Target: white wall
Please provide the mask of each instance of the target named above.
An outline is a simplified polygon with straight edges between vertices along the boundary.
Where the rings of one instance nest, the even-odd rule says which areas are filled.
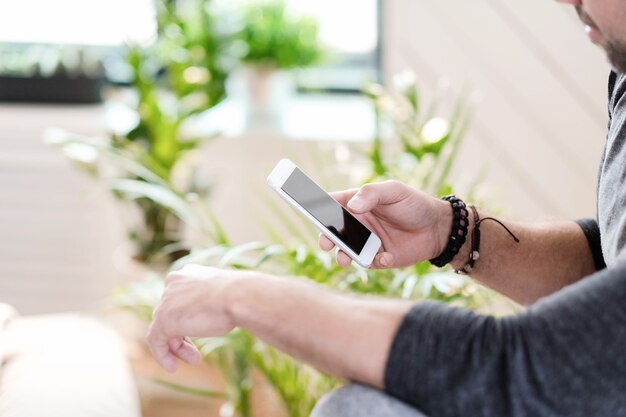
[[[101,106],[54,106],[10,105],[2,104],[0,108],[0,302],[12,303],[21,313],[35,313],[84,309],[105,298],[120,280],[111,263],[111,254],[119,242],[121,232],[112,203],[105,190],[76,170],[58,150],[43,143],[43,133],[47,128],[57,126],[85,135],[100,134],[104,129],[104,113]]]
[[[595,189],[597,168],[606,130],[606,85],[609,69],[602,52],[589,42],[573,10],[548,0],[384,0],[384,66],[387,81],[396,72],[409,68],[415,71],[425,94],[431,92],[441,77],[446,77],[456,86],[469,85],[482,96],[474,126],[460,156],[463,165],[456,171],[463,177],[473,177],[485,167],[488,171],[486,181],[495,188],[495,195],[512,214],[526,217],[566,216],[595,216]]]

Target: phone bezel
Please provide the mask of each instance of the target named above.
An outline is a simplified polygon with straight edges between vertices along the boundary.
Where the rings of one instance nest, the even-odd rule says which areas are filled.
[[[299,203],[283,190],[282,187],[292,173],[297,167],[293,162],[287,159],[281,159],[271,172],[267,179],[267,184],[293,207],[302,214],[314,224],[318,230],[328,238],[358,264],[365,268],[369,268],[380,248],[382,243],[379,237],[366,226],[362,225],[371,232],[363,248],[358,254],[347,246],[342,240],[337,237],[312,215]],[[326,192],[302,170],[303,174],[323,191]]]

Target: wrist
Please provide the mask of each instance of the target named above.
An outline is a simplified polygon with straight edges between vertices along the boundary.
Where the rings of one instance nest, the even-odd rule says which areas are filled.
[[[225,286],[224,297],[225,313],[233,325],[237,327],[242,327],[247,318],[255,316],[264,291],[279,279],[260,272],[252,271],[237,271],[236,276],[229,279],[229,283]]]
[[[245,271],[238,271],[234,276],[228,278],[228,282],[225,286],[223,295],[224,311],[229,320],[234,327],[240,326],[243,313],[251,308],[251,300],[254,298],[249,295],[255,291],[251,289],[255,282],[262,278],[260,273]]]

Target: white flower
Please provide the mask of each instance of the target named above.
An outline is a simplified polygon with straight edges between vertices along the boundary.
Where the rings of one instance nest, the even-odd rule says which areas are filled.
[[[399,91],[404,91],[416,84],[416,77],[414,72],[409,69],[405,69],[405,70],[393,76],[392,82],[395,88]]]
[[[423,126],[421,134],[422,134],[422,137],[426,143],[434,143],[440,140],[446,136],[449,132],[449,125],[448,121],[440,117],[437,117],[430,120]]]

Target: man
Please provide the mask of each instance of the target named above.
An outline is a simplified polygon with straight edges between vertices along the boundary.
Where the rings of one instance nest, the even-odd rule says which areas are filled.
[[[480,257],[472,262],[471,276],[517,301],[530,307],[516,316],[497,319],[431,302],[419,303],[347,296],[302,281],[282,279],[255,272],[227,271],[191,265],[168,276],[168,284],[147,338],[157,362],[172,372],[178,358],[193,364],[201,358],[186,336],[219,336],[239,325],[287,353],[342,378],[363,384],[349,386],[329,395],[314,411],[315,416],[529,416],[544,417],[569,416],[626,417],[626,192],[626,97],[626,64],[626,2],[622,0],[562,0],[576,8],[592,41],[604,48],[615,71],[610,77],[609,132],[600,171],[598,194],[598,220],[534,224],[504,223],[520,242],[516,242],[501,224],[491,220],[480,223]],[[334,195],[383,239],[383,250],[375,257],[374,268],[401,267],[445,255],[450,249],[449,235],[459,227],[449,202],[435,199],[400,183],[387,181]],[[456,270],[468,266],[476,242],[468,238],[450,263]],[[487,216],[485,212],[468,210],[467,236],[476,232],[476,220]],[[336,262],[346,266],[351,260],[339,251]],[[321,236],[320,247],[331,251],[332,243]]]

